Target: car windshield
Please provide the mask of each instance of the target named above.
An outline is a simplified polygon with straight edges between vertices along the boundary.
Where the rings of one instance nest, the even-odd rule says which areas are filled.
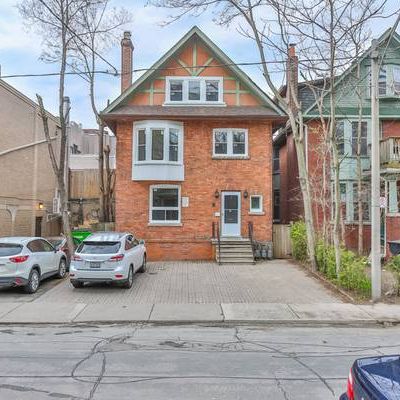
[[[0,257],[5,256],[11,256],[19,254],[22,250],[22,245],[16,244],[4,243],[0,243]]]
[[[78,253],[89,254],[113,254],[118,252],[120,248],[120,242],[82,242],[77,250]]]

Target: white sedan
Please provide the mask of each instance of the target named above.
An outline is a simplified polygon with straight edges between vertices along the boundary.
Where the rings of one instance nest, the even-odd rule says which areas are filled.
[[[56,276],[59,278],[64,278],[67,272],[67,267],[66,256],[64,252],[56,249],[45,239],[38,237],[4,237],[0,239],[0,287],[11,287],[22,286],[27,293],[32,293],[36,292],[42,280],[51,276]]]
[[[137,272],[144,272],[146,267],[146,250],[144,241],[138,240],[130,233],[107,232],[99,232],[91,235],[82,242],[77,249],[71,260],[70,269],[70,281],[74,288],[82,288],[85,282],[114,282],[118,283],[125,288],[131,288],[133,284],[133,275]]]

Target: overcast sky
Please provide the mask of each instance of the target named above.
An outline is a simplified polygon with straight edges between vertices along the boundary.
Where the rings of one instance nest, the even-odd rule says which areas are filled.
[[[215,25],[209,13],[197,18],[189,17],[165,27],[160,26],[171,12],[144,6],[146,0],[113,0],[112,4],[116,6],[122,6],[131,11],[133,15],[132,25],[125,27],[132,32],[134,47],[134,68],[145,68],[150,66],[181,38],[193,25],[197,25],[231,58],[236,62],[247,62],[258,61],[257,54],[253,45],[249,40],[243,37],[233,28],[228,30]],[[0,55],[1,75],[57,72],[57,66],[43,63],[39,58],[42,50],[40,37],[36,36],[33,32],[26,29],[15,5],[16,0],[0,0]],[[47,110],[57,115],[57,103],[58,77],[53,77],[6,78],[7,83],[12,85],[29,97],[34,99],[36,93],[42,94]],[[82,123],[85,128],[96,127],[88,99],[86,83],[79,77],[75,76],[67,78],[66,93],[71,99],[72,104],[71,117],[74,121]],[[112,100],[119,94],[120,86],[120,77],[102,76],[98,78],[97,95],[98,109],[104,109],[108,99]],[[386,30],[395,19],[375,21],[372,28],[374,35],[378,36]],[[120,70],[120,50],[118,44],[105,58]],[[261,74],[257,67],[245,67],[244,70],[262,87],[264,86]],[[398,7],[398,0],[389,0],[389,9]],[[280,86],[282,78],[281,74],[275,74],[276,83]]]

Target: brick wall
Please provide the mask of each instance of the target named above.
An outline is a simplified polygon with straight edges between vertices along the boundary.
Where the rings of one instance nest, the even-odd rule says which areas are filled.
[[[382,136],[383,138],[392,137],[400,137],[400,121],[398,120],[390,120],[386,121],[382,121]]]
[[[217,200],[214,196],[215,190],[242,191],[241,230],[242,237],[247,235],[247,221],[254,222],[255,238],[261,241],[272,241],[272,141],[271,124],[267,122],[244,121],[240,122],[195,120],[184,122],[184,148],[185,182],[174,182],[181,185],[181,195],[189,197],[189,207],[181,209],[182,215],[182,226],[148,226],[149,216],[149,185],[166,182],[151,181],[139,182],[132,181],[132,121],[120,122],[117,127],[116,210],[116,230],[133,231],[136,236],[146,240],[149,259],[155,260],[164,259],[212,259],[211,235],[212,231],[212,222],[219,220],[213,214],[220,211],[221,196]],[[212,129],[224,127],[249,129],[249,160],[212,160]],[[250,199],[251,194],[263,194],[263,203],[264,215],[249,215]],[[243,193],[247,189],[250,198],[244,199]]]

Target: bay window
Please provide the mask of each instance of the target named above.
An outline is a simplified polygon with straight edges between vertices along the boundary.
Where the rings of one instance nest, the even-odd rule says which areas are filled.
[[[163,224],[180,223],[180,205],[181,201],[180,196],[180,186],[172,185],[152,185],[150,188],[150,212],[149,219],[150,223]]]
[[[135,122],[133,127],[132,180],[153,180],[184,181],[183,147],[184,136],[183,131],[183,123],[171,121],[152,120],[146,121]]]
[[[213,134],[213,157],[229,157],[231,158],[247,156],[248,154],[248,131],[245,129],[234,129],[231,128],[227,129],[214,129]]]
[[[223,77],[186,77],[166,77],[166,93],[165,104],[193,104],[205,105],[216,104],[223,105]]]

